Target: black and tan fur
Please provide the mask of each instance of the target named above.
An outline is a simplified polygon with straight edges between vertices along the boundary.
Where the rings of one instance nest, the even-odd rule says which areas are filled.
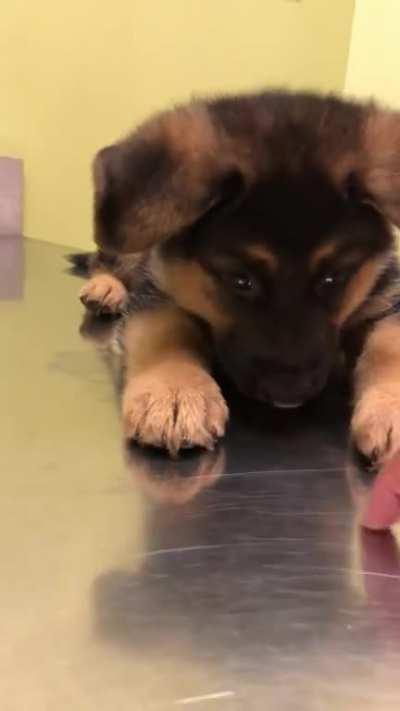
[[[400,225],[400,114],[379,107],[309,94],[269,93],[195,102],[151,119],[131,135],[98,153],[94,165],[95,209],[95,238],[100,251],[93,261],[92,277],[82,291],[83,302],[111,311],[126,310],[123,333],[126,368],[123,413],[126,434],[143,443],[164,446],[173,452],[186,445],[210,446],[223,433],[229,412],[210,370],[216,361],[238,388],[251,397],[285,407],[303,403],[323,389],[339,357],[345,356],[354,373],[354,413],[351,428],[358,447],[367,455],[381,460],[400,447],[400,360],[399,271],[391,223]],[[142,308],[129,309],[129,297],[146,283],[155,296]]]

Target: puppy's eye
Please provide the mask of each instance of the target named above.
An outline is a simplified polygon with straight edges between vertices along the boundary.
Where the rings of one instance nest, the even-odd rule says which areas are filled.
[[[224,269],[214,270],[214,276],[224,287],[231,295],[235,295],[240,298],[251,298],[260,292],[260,284],[256,276],[244,269],[242,271],[240,264],[236,270],[233,264],[231,269],[228,268]]]
[[[342,271],[335,273],[327,273],[321,276],[318,280],[315,286],[315,290],[318,295],[323,296],[329,297],[335,293],[342,287],[343,287],[347,280],[349,275],[347,271]]]
[[[244,293],[245,292],[249,292],[255,289],[255,285],[254,281],[248,274],[242,273],[232,274],[231,281],[232,285],[235,291]]]
[[[320,280],[317,285],[318,290],[319,289],[325,289],[329,290],[330,289],[337,284],[337,277],[333,275],[324,275]]]

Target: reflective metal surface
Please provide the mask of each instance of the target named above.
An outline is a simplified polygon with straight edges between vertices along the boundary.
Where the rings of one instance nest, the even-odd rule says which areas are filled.
[[[101,349],[107,334],[87,322],[78,333],[82,312],[76,296],[80,281],[66,273],[61,248],[28,242],[24,299],[0,302],[2,331],[1,374],[1,599],[0,685],[2,711],[104,711],[156,711],[179,708],[299,711],[398,710],[400,706],[400,567],[396,533],[375,534],[360,530],[356,522],[368,493],[368,482],[346,458],[346,406],[335,384],[322,401],[302,412],[271,413],[242,402],[234,404],[235,415],[225,444],[214,453],[188,455],[176,462],[121,444],[117,391],[118,367]]]

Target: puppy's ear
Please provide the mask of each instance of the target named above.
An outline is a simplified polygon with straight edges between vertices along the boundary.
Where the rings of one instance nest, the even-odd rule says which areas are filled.
[[[118,143],[102,150],[96,156],[93,167],[95,202],[95,240],[102,249],[121,252],[135,252],[143,250],[175,234],[194,223],[218,203],[243,186],[243,161],[232,144],[213,123],[206,106],[193,104],[159,116],[145,124],[132,135]]]
[[[359,172],[363,186],[380,212],[391,222],[400,227],[400,112],[383,111],[373,107],[367,111],[363,129],[363,143],[361,163]]]

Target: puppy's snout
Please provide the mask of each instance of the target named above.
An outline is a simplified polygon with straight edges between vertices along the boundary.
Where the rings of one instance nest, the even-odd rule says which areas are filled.
[[[321,359],[313,359],[306,363],[293,365],[278,362],[272,363],[258,363],[257,368],[258,374],[257,393],[258,399],[271,401],[277,405],[290,407],[301,404],[318,393],[326,383],[327,369]]]

